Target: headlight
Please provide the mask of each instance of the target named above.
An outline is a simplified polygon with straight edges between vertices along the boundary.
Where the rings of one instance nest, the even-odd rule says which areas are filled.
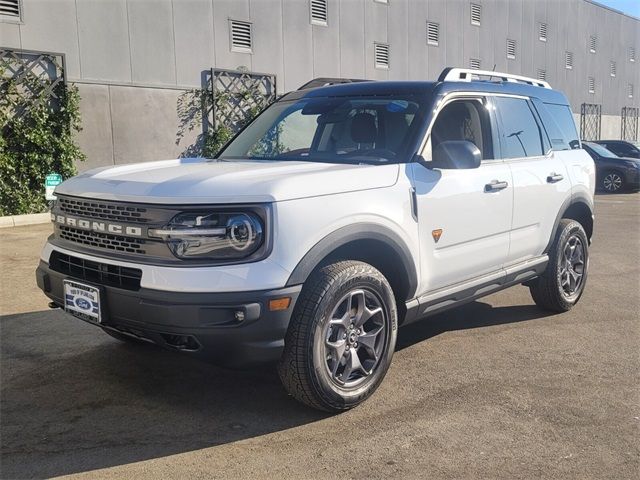
[[[190,258],[199,259],[206,258],[218,260],[231,260],[249,257],[260,248],[264,241],[263,226],[263,221],[255,212],[205,212],[183,213],[178,215],[165,227],[161,229],[148,229],[149,236],[163,238],[174,255],[179,258]]]

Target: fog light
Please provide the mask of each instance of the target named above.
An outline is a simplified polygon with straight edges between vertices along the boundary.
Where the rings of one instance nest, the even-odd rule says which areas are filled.
[[[245,314],[243,311],[239,310],[237,311],[235,311],[234,316],[235,320],[239,322],[243,322],[245,319]]]
[[[269,301],[269,310],[272,311],[286,310],[290,305],[291,299],[290,297],[282,297],[284,298],[273,299]]]

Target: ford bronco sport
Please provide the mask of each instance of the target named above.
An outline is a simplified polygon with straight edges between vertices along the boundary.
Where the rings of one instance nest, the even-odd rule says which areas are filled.
[[[581,298],[587,278],[589,245],[593,230],[594,163],[580,144],[566,97],[542,81],[502,73],[448,68],[436,82],[396,82],[317,80],[280,98],[243,129],[214,159],[180,159],[94,169],[58,185],[51,215],[54,232],[44,247],[36,274],[39,287],[58,306],[123,341],[148,342],[235,368],[276,361],[282,382],[292,396],[310,406],[330,411],[348,410],[371,396],[383,379],[393,356],[398,327],[513,285],[526,284],[538,306],[556,312],[568,311]]]

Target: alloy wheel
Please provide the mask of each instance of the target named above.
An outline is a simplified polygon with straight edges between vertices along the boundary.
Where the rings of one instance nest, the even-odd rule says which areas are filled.
[[[562,256],[560,272],[560,281],[563,292],[566,297],[570,297],[580,292],[585,274],[585,258],[584,246],[580,238],[575,234],[570,236],[565,245]]]
[[[610,192],[614,192],[618,191],[622,187],[623,181],[621,177],[618,173],[614,172],[610,172],[604,177],[603,181],[603,185],[606,191]]]
[[[386,311],[377,295],[367,289],[356,289],[349,292],[338,301],[333,310],[323,335],[323,350],[325,361],[325,366],[332,381],[342,388],[348,388],[353,387],[361,383],[373,373],[383,355],[386,341],[388,320]]]

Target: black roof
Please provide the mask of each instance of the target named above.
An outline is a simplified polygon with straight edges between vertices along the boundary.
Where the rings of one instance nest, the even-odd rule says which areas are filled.
[[[568,105],[569,103],[564,94],[556,90],[540,87],[518,82],[494,81],[447,81],[439,82],[417,81],[359,81],[352,83],[344,83],[295,91],[282,96],[282,100],[295,100],[303,98],[312,98],[350,96],[406,94],[422,95],[427,94],[443,95],[449,93],[458,91],[473,92],[501,93],[536,97],[544,102]]]

